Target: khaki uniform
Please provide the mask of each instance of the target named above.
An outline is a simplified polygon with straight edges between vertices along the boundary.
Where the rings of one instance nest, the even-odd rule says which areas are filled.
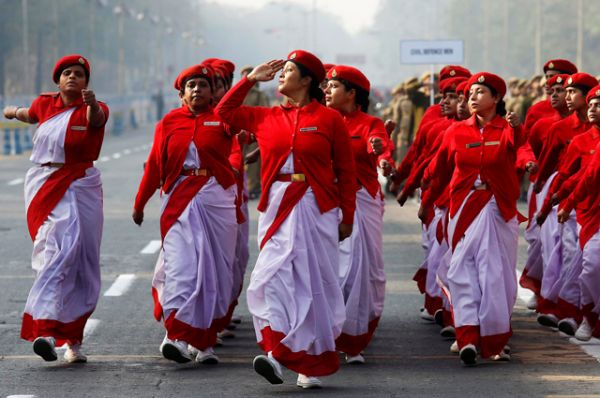
[[[257,197],[261,191],[260,165],[261,163],[260,158],[254,163],[246,165],[245,169],[247,180],[247,189],[250,197]],[[260,90],[256,84],[249,92],[244,100],[243,105],[250,106],[258,106],[269,107],[270,105],[267,95]],[[244,156],[258,147],[257,143],[256,142],[244,146]]]

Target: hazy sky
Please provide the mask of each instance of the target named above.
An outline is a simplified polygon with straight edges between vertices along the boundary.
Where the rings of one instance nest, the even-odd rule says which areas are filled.
[[[362,29],[371,25],[381,0],[207,0],[211,3],[217,3],[227,5],[233,5],[241,7],[258,9],[270,3],[276,3],[283,4],[287,2],[292,3],[300,4],[310,9],[314,5],[317,9],[328,12],[341,18],[341,23],[349,33],[356,33]]]

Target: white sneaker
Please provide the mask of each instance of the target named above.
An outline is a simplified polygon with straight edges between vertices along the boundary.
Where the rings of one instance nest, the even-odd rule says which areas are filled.
[[[578,328],[578,326],[576,322],[573,318],[567,318],[560,320],[558,323],[558,329],[564,333],[570,336],[574,336],[575,333]]]
[[[510,361],[511,357],[510,354],[503,350],[502,352],[498,354],[491,357],[490,359],[493,361]]]
[[[211,347],[206,348],[208,349],[202,350],[197,350],[197,354],[195,360],[198,363],[200,363],[208,365],[215,365],[219,363],[219,359],[217,355],[215,353],[213,348]]]
[[[34,340],[33,345],[33,351],[42,358],[46,361],[55,361],[58,357],[55,348],[55,339],[52,337],[39,337]]]
[[[473,344],[469,344],[460,349],[460,358],[463,363],[468,366],[471,366],[476,364],[477,360],[477,352],[476,348]]]
[[[456,340],[455,340],[450,347],[450,352],[453,353],[458,354],[460,352],[458,344]]]
[[[303,388],[304,389],[310,389],[321,388],[322,386],[322,382],[316,377],[312,377],[301,374],[299,374],[298,377],[296,385]]]
[[[421,308],[420,311],[420,315],[419,313],[420,318],[427,321],[434,322],[434,316],[428,312],[425,308]]]
[[[452,326],[446,326],[441,329],[440,332],[441,337],[446,338],[455,338],[456,336],[456,332],[454,327]]]
[[[582,322],[578,329],[577,330],[574,335],[577,340],[584,341],[588,341],[591,339],[592,335],[592,329],[587,319],[587,318],[584,317]]]
[[[357,354],[359,355],[353,356],[346,355],[346,362],[349,364],[363,364],[365,363],[365,359],[363,355],[361,354]]]
[[[164,358],[174,361],[178,363],[186,363],[191,361],[192,359],[188,350],[188,344],[181,340],[171,340],[166,335],[160,347],[160,350]]]
[[[218,338],[222,339],[226,339],[235,338],[235,334],[233,331],[226,329],[225,329],[222,331],[217,333]]]
[[[558,325],[559,320],[555,315],[551,314],[539,314],[537,317],[537,322],[542,325],[548,327],[557,327]]]
[[[253,361],[254,370],[272,384],[283,384],[283,379],[281,366],[277,360],[273,358],[271,353],[269,352],[268,356],[262,355],[256,356]]]
[[[87,361],[87,356],[82,353],[81,350],[81,346],[82,345],[78,344],[76,345],[68,346],[64,354],[64,360],[69,363],[86,363]]]
[[[535,294],[531,296],[531,297],[526,303],[526,307],[531,310],[535,310],[537,309],[538,299],[536,295]]]

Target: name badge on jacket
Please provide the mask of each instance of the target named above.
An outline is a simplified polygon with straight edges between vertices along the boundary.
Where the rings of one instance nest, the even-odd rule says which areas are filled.
[[[219,121],[206,121],[202,124],[205,126],[220,126],[221,124],[221,122]]]
[[[71,130],[78,131],[86,131],[87,129],[87,127],[85,126],[70,126]]]
[[[316,131],[318,130],[317,127],[302,127],[304,128],[300,128],[300,132],[305,132]]]

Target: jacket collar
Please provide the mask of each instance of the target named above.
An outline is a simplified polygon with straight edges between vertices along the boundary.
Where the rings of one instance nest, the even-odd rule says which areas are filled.
[[[493,128],[497,128],[501,129],[505,127],[505,122],[504,120],[501,116],[497,115],[485,126],[490,126]],[[466,124],[477,129],[479,129],[476,117],[476,115],[472,115],[469,119],[466,120]]]

